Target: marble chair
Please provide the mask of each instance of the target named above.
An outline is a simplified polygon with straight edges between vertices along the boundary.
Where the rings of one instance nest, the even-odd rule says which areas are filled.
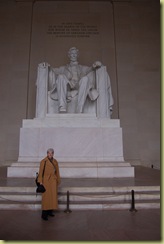
[[[110,118],[111,116],[112,111],[113,99],[111,89],[110,79],[108,74],[106,70],[106,66],[101,66],[100,68],[95,71],[95,89],[93,89],[90,97],[89,99],[89,95],[87,98],[84,106],[83,113],[96,114],[96,117],[101,118]],[[43,68],[38,66],[37,84],[36,105],[36,118],[42,118],[46,117],[46,114],[57,114],[59,113],[58,108],[58,101],[57,97],[53,99],[52,99],[51,95],[52,91],[49,87],[49,79],[50,75],[49,70],[47,66],[43,69]],[[74,90],[75,95],[70,97],[72,99],[68,99],[67,106],[67,113],[75,113],[76,111],[77,97],[77,92],[78,91]],[[92,95],[97,98],[91,99]],[[55,75],[52,72],[51,76]],[[52,80],[55,77],[51,77]]]

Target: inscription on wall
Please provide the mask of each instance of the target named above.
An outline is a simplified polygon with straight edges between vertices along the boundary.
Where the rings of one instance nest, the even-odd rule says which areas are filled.
[[[86,38],[93,36],[99,35],[99,31],[97,25],[88,25],[84,23],[74,22],[76,23],[70,22],[62,22],[61,24],[51,25],[48,26],[47,34],[49,35],[53,35],[56,37],[73,37],[78,38],[78,37],[82,38],[83,37],[88,37]]]

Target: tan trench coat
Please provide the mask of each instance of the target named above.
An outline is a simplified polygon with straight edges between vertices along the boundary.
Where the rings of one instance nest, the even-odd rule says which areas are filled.
[[[53,161],[53,166],[52,163],[49,161],[48,156],[41,161],[39,171],[38,182],[43,184],[46,189],[47,190],[43,193],[42,194],[42,210],[53,210],[58,208],[58,200],[57,196],[58,192],[57,189],[59,183],[60,185],[60,175],[59,170],[58,163],[54,158]],[[42,175],[44,167],[45,161],[46,163],[45,167],[44,176],[42,180]]]

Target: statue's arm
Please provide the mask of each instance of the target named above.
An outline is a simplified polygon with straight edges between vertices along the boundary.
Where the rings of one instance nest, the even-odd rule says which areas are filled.
[[[101,62],[99,61],[95,61],[92,65],[91,67],[85,66],[80,66],[82,71],[82,76],[87,75],[88,75],[93,72],[99,68],[103,66]]]

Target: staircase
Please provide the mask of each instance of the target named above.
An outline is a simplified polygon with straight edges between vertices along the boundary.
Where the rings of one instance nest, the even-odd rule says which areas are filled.
[[[96,187],[75,187],[72,186],[68,187],[59,187],[58,194],[59,210],[65,210],[67,207],[67,192],[69,192],[69,209],[73,211],[74,210],[118,210],[125,209],[127,210],[131,208],[131,201],[132,197],[131,194],[131,190],[134,190],[135,202],[135,209],[151,209],[160,208],[160,186],[134,186]],[[36,187],[34,186],[29,187],[23,186],[0,186],[0,210],[37,210],[41,209],[41,194],[36,194]]]
[[[74,210],[122,210],[120,209],[130,210],[132,206],[132,190],[134,190],[135,209],[160,209],[160,172],[159,170],[143,167],[135,167],[135,177],[125,178],[126,177],[118,178],[90,178],[86,179],[82,178],[75,179],[71,178],[62,178],[61,183],[58,189],[58,194],[59,210],[63,211],[67,209],[67,192],[69,192],[69,209],[73,211]],[[7,167],[0,167],[0,210],[37,210],[41,209],[41,194],[36,195],[35,176],[31,178],[27,178],[7,177]]]

